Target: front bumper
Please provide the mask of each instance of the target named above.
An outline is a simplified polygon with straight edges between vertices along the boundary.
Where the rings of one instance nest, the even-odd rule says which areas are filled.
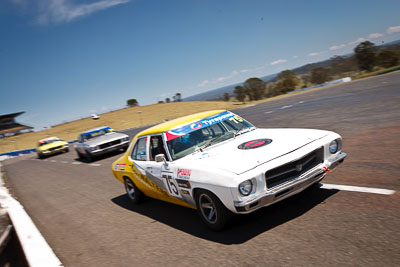
[[[105,149],[99,149],[92,151],[90,151],[90,154],[97,156],[101,155],[124,148],[128,148],[129,144],[129,141],[125,141],[118,144],[104,148]]]
[[[325,176],[327,172],[334,169],[343,162],[347,154],[342,151],[337,157],[330,161],[325,164],[321,164],[314,169],[309,172],[290,181],[286,183],[268,190],[266,193],[259,196],[249,201],[243,202],[235,202],[234,205],[237,213],[249,213],[262,207],[268,206],[293,195],[299,193],[313,184],[321,181]]]
[[[55,153],[67,151],[69,148],[68,146],[64,146],[62,147],[48,151],[48,150],[43,151],[39,151],[38,153],[45,156],[55,154]]]

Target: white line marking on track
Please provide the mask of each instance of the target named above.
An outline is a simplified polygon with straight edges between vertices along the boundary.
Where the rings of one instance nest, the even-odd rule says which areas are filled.
[[[80,162],[72,162],[72,164],[77,165],[83,164]]]
[[[301,104],[305,102],[303,101],[299,101],[300,102],[297,102]]]
[[[268,111],[263,113],[268,114],[273,113],[273,111],[272,111]]]
[[[68,161],[59,161],[62,163],[68,163]]]
[[[94,167],[101,166],[101,164],[100,164],[93,163],[88,165],[92,166],[96,166]]]
[[[294,105],[286,105],[288,106],[284,106],[280,108],[281,110],[284,109],[292,107]]]
[[[344,185],[326,184],[322,184],[321,188],[326,189],[336,189],[346,191],[360,192],[367,193],[381,194],[386,195],[390,195],[395,193],[397,191],[386,189],[374,188],[366,187],[352,186]]]
[[[55,160],[50,160],[50,162],[58,162]]]

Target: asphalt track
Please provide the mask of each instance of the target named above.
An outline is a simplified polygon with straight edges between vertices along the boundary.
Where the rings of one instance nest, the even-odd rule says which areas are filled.
[[[400,178],[399,174],[400,116],[400,73],[398,72],[281,98],[234,111],[258,126],[267,128],[288,127],[312,128],[332,130],[341,134],[344,140],[343,150],[349,154],[343,165],[326,177],[323,183],[395,190],[395,194],[387,195],[333,189],[313,188],[286,200],[248,215],[236,217],[225,232],[215,233],[205,228],[193,210],[150,199],[139,206],[131,206],[122,186],[111,174],[111,164],[119,155],[104,157],[90,164],[79,161],[74,151],[42,160],[36,159],[34,154],[8,160],[3,163],[9,186],[15,196],[24,206],[48,242],[65,266],[102,266],[187,265],[280,266],[284,265],[297,266],[400,266]],[[137,129],[128,131],[132,136]]]

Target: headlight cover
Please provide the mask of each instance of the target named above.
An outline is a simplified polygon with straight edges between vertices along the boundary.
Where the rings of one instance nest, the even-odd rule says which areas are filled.
[[[329,146],[329,150],[331,154],[332,154],[336,153],[339,149],[339,145],[338,140],[333,140],[330,144]]]
[[[239,188],[239,193],[243,196],[247,196],[251,193],[253,188],[253,184],[251,180],[247,180],[239,184],[238,190]]]

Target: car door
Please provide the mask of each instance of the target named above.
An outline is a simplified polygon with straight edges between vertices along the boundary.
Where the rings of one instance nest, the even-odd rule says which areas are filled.
[[[149,161],[148,165],[147,170],[148,175],[151,180],[162,188],[172,197],[181,198],[181,196],[174,176],[173,165],[169,160],[169,156],[166,152],[166,147],[162,135],[158,134],[159,135],[153,135],[149,137],[148,151],[149,157]],[[164,155],[165,161],[160,162],[156,162],[156,156],[161,154]]]

